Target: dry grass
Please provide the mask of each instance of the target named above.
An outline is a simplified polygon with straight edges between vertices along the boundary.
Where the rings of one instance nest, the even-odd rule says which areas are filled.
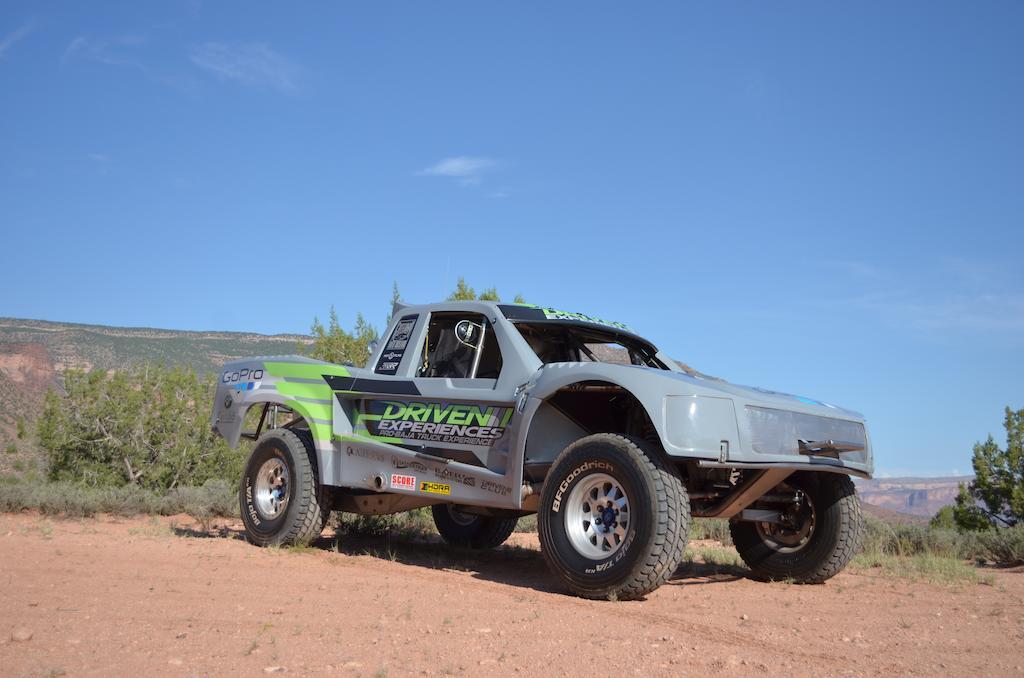
[[[873,574],[916,581],[921,580],[944,585],[973,584],[993,585],[994,581],[993,575],[982,572],[968,562],[955,557],[941,556],[925,553],[907,556],[895,556],[875,552],[857,554],[850,565],[854,570],[867,571]]]

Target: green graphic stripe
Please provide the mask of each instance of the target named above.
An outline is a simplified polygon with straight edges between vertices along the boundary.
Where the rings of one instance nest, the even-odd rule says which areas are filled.
[[[332,433],[331,426],[326,424],[310,423],[310,429],[314,439],[320,442],[329,443],[331,439]]]
[[[360,442],[367,439],[375,441],[401,445],[402,444],[407,444],[407,441],[401,438],[395,438],[391,437],[374,435],[363,431],[354,431],[352,436],[342,436],[342,441],[355,442]]]
[[[268,361],[264,363],[264,367],[271,376],[280,377],[313,378],[320,378],[325,374],[344,377],[350,376],[348,369],[342,366],[327,364],[315,364]]]
[[[330,442],[332,434],[332,427],[331,423],[332,413],[331,406],[286,399],[285,405],[302,416],[309,426],[312,434],[316,440]]]
[[[290,396],[299,396],[308,398],[321,399],[327,400],[332,398],[332,392],[326,383],[316,384],[289,382],[280,381],[276,383],[277,391],[283,395]]]

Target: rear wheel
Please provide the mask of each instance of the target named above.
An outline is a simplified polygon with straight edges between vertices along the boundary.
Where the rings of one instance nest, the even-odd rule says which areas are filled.
[[[308,431],[272,428],[261,436],[250,456],[243,471],[239,496],[242,518],[247,539],[260,546],[308,543],[320,535],[330,513],[329,489],[319,483],[315,447]]]
[[[650,454],[631,439],[612,434],[597,434],[580,439],[566,448],[555,461],[544,482],[538,516],[538,529],[543,554],[550,567],[574,593],[589,598],[637,599],[656,589],[673,575],[683,557],[687,540],[690,516],[687,494],[679,476],[655,454]]]
[[[504,518],[474,515],[462,512],[450,504],[436,504],[431,507],[435,526],[445,542],[455,545],[477,549],[489,549],[494,548],[505,542],[515,529],[519,518]]]
[[[730,532],[738,553],[751,570],[754,578],[762,580],[794,580],[799,583],[822,583],[844,569],[859,547],[863,537],[864,523],[860,505],[851,479],[845,475],[826,473],[801,473],[794,475],[775,491],[783,490],[793,493],[795,500],[781,511],[778,522],[734,522],[730,524]]]

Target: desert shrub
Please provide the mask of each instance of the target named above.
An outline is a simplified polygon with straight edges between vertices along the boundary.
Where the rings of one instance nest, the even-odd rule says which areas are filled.
[[[521,517],[518,521],[514,532],[525,533],[537,533],[537,518],[536,513]]]
[[[693,540],[715,540],[727,545],[732,544],[728,521],[721,519],[696,519],[691,522],[689,538]]]
[[[949,529],[891,523],[869,516],[865,516],[866,531],[862,552],[868,554],[875,554],[891,556],[905,556],[926,555],[951,558],[969,558],[973,556],[974,540],[972,536]]]
[[[96,487],[128,484],[155,491],[163,491],[184,485],[198,486],[212,479],[236,480],[240,474],[245,452],[243,448],[230,449],[222,438],[213,434],[208,423],[215,386],[212,378],[199,376],[190,369],[145,365],[126,369],[110,375],[98,370],[87,372],[71,370],[65,374],[66,398],[49,392],[38,425],[40,444],[47,456],[49,478],[54,481],[73,481]]]
[[[176,488],[167,493],[165,512],[170,513],[186,513],[197,518],[223,516],[237,516],[239,511],[238,491],[236,485],[221,479],[212,479],[199,486],[186,486]]]
[[[1001,565],[1015,565],[1024,563],[1024,525],[1018,525],[1010,528],[989,530],[976,535],[978,556]]]
[[[857,554],[852,561],[853,567],[877,570],[886,576],[916,580],[921,579],[940,584],[952,584],[973,583],[990,584],[992,580],[990,575],[979,574],[979,570],[962,559],[922,553],[910,556],[895,556],[875,552]]]
[[[216,516],[238,516],[237,498],[233,487],[221,480],[212,480],[199,487],[181,487],[167,493],[160,493],[131,485],[115,487],[92,487],[70,482],[0,482],[0,512],[32,510],[48,515],[60,515],[74,517],[85,517],[100,513],[120,515],[157,514],[168,515],[186,513],[200,519]]]
[[[5,448],[5,452],[10,455],[14,455],[18,453],[17,446],[13,443],[9,443]]]
[[[350,535],[377,536],[392,534],[399,534],[407,536],[414,536],[429,533],[435,531],[430,507],[424,507],[401,513],[381,515],[366,515],[347,513],[337,513],[332,520],[336,533]]]

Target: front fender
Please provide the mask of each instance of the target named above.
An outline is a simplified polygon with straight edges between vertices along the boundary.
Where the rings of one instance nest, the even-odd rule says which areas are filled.
[[[739,448],[739,436],[733,399],[719,392],[704,388],[699,380],[684,374],[642,367],[601,363],[558,363],[545,365],[533,378],[528,392],[531,399],[545,400],[563,388],[580,382],[597,381],[612,384],[630,393],[646,411],[668,456],[725,460],[729,450]]]

